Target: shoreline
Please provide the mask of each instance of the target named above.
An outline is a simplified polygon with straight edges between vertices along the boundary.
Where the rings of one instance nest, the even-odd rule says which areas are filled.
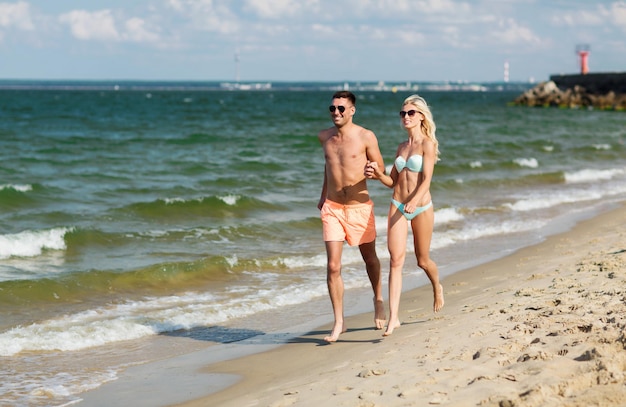
[[[430,284],[403,292],[400,310],[402,324],[391,336],[382,338],[382,330],[373,330],[373,312],[346,317],[348,330],[332,345],[322,340],[330,330],[332,323],[295,335],[262,335],[255,341],[232,343],[230,354],[221,354],[221,360],[202,359],[203,351],[130,369],[115,382],[83,394],[83,405],[109,405],[115,400],[134,405],[218,406],[317,406],[326,404],[351,406],[486,405],[619,405],[626,397],[626,363],[624,331],[626,310],[623,300],[626,263],[626,234],[614,225],[626,225],[626,212],[623,202],[617,207],[580,222],[568,230],[548,237],[543,242],[520,249],[503,257],[443,277],[446,305],[439,314],[433,314]],[[183,370],[194,374],[182,377],[177,374]]]

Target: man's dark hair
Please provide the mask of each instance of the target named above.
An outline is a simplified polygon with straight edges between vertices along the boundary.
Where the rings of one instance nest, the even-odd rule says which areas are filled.
[[[356,98],[354,94],[352,92],[343,90],[345,91],[338,91],[334,93],[333,98],[333,99],[340,98],[345,98],[349,100],[354,105],[356,105]]]

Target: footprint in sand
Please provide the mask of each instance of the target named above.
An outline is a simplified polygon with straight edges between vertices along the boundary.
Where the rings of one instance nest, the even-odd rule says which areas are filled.
[[[431,399],[429,400],[429,404],[432,405],[437,405],[441,404],[446,403],[448,399],[446,393],[435,393]]]
[[[286,407],[295,405],[299,402],[298,398],[292,395],[286,395],[282,400],[278,401],[275,403],[270,405],[269,407]]]
[[[363,400],[367,400],[372,398],[379,397],[383,395],[383,392],[381,391],[371,390],[373,391],[364,392],[359,394],[358,397],[359,399]]]
[[[399,398],[406,399],[415,399],[418,397],[422,398],[420,397],[427,391],[417,386],[414,388],[403,390],[402,389],[398,395]]]
[[[357,376],[363,378],[365,378],[373,376],[379,376],[383,375],[387,373],[387,370],[383,369],[365,369],[360,372]]]

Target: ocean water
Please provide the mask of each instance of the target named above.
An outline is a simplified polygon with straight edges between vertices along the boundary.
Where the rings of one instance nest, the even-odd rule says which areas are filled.
[[[325,282],[325,254],[317,205],[321,188],[324,161],[316,132],[332,125],[327,108],[334,88],[300,84],[287,89],[231,90],[166,83],[120,87],[70,83],[52,86],[26,83],[0,90],[0,405],[48,406],[80,403],[82,393],[116,379],[127,367],[215,344],[231,343],[304,323],[333,320]],[[431,250],[442,276],[511,252],[609,208],[626,198],[626,118],[623,112],[512,107],[508,105],[521,91],[388,90],[352,88],[358,96],[356,122],[376,132],[386,165],[391,165],[397,144],[405,139],[397,113],[405,96],[418,92],[428,100],[435,118],[442,159],[436,166],[432,188],[436,222]],[[357,249],[346,246],[343,257],[347,307],[353,312],[370,311],[360,305],[364,296],[371,305],[371,290]],[[391,191],[370,180],[370,192],[376,206],[379,254],[386,288],[389,257],[386,248],[386,217]],[[428,282],[409,255],[404,270],[407,289]]]

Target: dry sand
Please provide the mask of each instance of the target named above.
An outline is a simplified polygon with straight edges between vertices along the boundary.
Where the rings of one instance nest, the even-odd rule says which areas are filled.
[[[202,373],[225,373],[241,375],[240,381],[222,391],[180,405],[185,407],[212,406],[389,406],[626,406],[626,209],[621,207],[578,225],[571,231],[551,237],[541,244],[524,249],[504,258],[451,275],[443,280],[446,302],[444,309],[438,314],[432,313],[432,291],[427,286],[402,294],[401,325],[391,336],[383,338],[382,331],[373,329],[373,312],[347,318],[348,330],[333,345],[323,342],[332,325],[298,337],[273,350],[207,366]]]

